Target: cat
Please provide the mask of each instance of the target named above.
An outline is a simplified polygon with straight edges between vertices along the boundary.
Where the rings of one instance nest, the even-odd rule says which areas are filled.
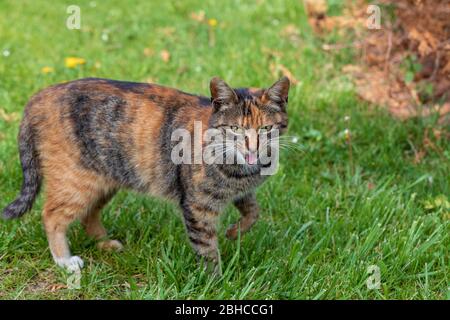
[[[286,132],[288,122],[287,111],[289,80],[285,76],[266,89],[247,88],[233,89],[217,76],[210,82],[211,97],[198,96],[155,84],[127,82],[106,79],[88,78],[51,86],[35,94],[26,106],[18,137],[20,158],[23,174],[23,182],[19,197],[4,209],[3,215],[5,219],[17,218],[30,210],[43,182],[45,182],[45,201],[42,215],[51,253],[57,265],[72,270],[83,268],[83,261],[80,257],[71,255],[66,235],[69,225],[78,218],[89,236],[97,240],[99,249],[120,250],[124,247],[118,240],[109,239],[101,220],[101,210],[121,187],[175,201],[180,207],[190,243],[202,262],[213,268],[216,273],[219,267],[218,243],[216,225],[219,215],[228,203],[233,202],[241,214],[239,221],[227,229],[226,238],[233,239],[249,230],[258,219],[259,209],[254,190],[268,177],[260,173],[263,166],[258,160],[259,134],[244,135],[247,129]],[[243,164],[214,163],[176,164],[171,159],[174,142],[171,137],[174,131],[181,128],[192,133],[195,121],[201,123],[203,131],[209,129],[225,130],[237,136],[245,135],[245,143],[236,147],[232,154],[245,160]]]

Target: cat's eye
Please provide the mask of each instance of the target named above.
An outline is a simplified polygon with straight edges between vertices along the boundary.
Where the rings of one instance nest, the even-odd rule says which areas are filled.
[[[260,134],[262,132],[270,132],[273,128],[275,126],[271,125],[267,125],[267,126],[260,127],[259,130]]]
[[[231,126],[229,127],[230,129],[233,133],[238,134],[240,135],[245,133],[245,130],[242,128],[238,126]]]

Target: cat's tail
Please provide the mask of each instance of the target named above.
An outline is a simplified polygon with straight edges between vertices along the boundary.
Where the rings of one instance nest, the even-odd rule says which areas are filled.
[[[19,149],[21,165],[23,173],[23,180],[20,193],[16,199],[3,210],[3,218],[8,219],[19,218],[32,208],[35,199],[39,192],[42,180],[39,160],[36,148],[36,141],[35,131],[29,122],[26,113],[20,127],[19,138]]]

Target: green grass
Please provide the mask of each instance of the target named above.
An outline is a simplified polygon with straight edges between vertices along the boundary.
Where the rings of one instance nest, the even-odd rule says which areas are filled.
[[[95,1],[58,1],[5,0],[0,2],[0,107],[8,116],[0,115],[0,208],[6,206],[15,196],[20,187],[21,177],[16,141],[21,113],[29,97],[39,89],[54,83],[90,76],[139,81],[148,79],[184,90],[207,95],[209,78],[217,74],[236,86],[265,86],[277,80],[270,70],[270,63],[281,63],[289,69],[300,82],[290,92],[290,135],[298,136],[302,152],[283,152],[280,171],[258,190],[262,211],[261,220],[240,242],[229,242],[222,236],[227,226],[238,218],[238,212],[230,206],[224,214],[220,226],[220,244],[224,274],[220,279],[201,272],[186,237],[180,216],[175,207],[165,202],[123,191],[104,210],[105,224],[113,236],[126,244],[126,250],[121,254],[99,252],[76,223],[70,233],[72,251],[85,260],[80,290],[71,290],[54,286],[66,283],[67,274],[53,265],[40,219],[43,198],[39,199],[33,210],[21,220],[0,222],[0,298],[71,299],[229,299],[444,299],[449,298],[449,209],[445,204],[425,205],[441,195],[450,197],[450,150],[448,140],[430,138],[435,145],[418,164],[414,163],[414,150],[422,149],[425,132],[436,126],[436,118],[397,122],[385,113],[360,101],[350,79],[340,72],[342,66],[355,61],[349,49],[330,54],[321,50],[322,41],[312,34],[300,1],[177,1],[173,4],[163,1]],[[65,27],[66,9],[69,4],[79,4],[82,11],[82,30],[69,30]],[[216,18],[215,45],[210,47],[208,26],[190,18],[190,13],[205,10],[207,18]],[[381,288],[375,291],[366,287],[369,265],[377,265],[381,272]],[[300,30],[300,37],[294,42],[279,34],[290,23]],[[86,59],[86,64],[73,69],[64,67],[64,58],[74,56]],[[344,136],[345,128],[352,134],[352,158]],[[160,57],[161,49],[170,52],[170,60],[166,64]],[[334,34],[324,39],[329,42],[349,40]],[[43,74],[40,69],[46,65],[55,69],[53,73]],[[153,55],[143,55],[146,47],[154,51]],[[108,34],[108,41],[102,40],[102,34]],[[333,0],[333,11],[340,8]],[[6,57],[2,54],[6,49],[11,53]]]

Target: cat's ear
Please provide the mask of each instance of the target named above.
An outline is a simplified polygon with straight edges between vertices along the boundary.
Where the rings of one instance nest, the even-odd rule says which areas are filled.
[[[212,104],[216,111],[231,107],[238,102],[238,98],[236,92],[224,81],[217,77],[213,77],[210,82],[211,100]]]
[[[286,77],[282,77],[281,79],[276,82],[269,88],[265,90],[263,96],[263,100],[272,102],[272,103],[276,105],[282,109],[285,107],[288,101],[288,95],[290,86],[290,82],[288,78]]]

